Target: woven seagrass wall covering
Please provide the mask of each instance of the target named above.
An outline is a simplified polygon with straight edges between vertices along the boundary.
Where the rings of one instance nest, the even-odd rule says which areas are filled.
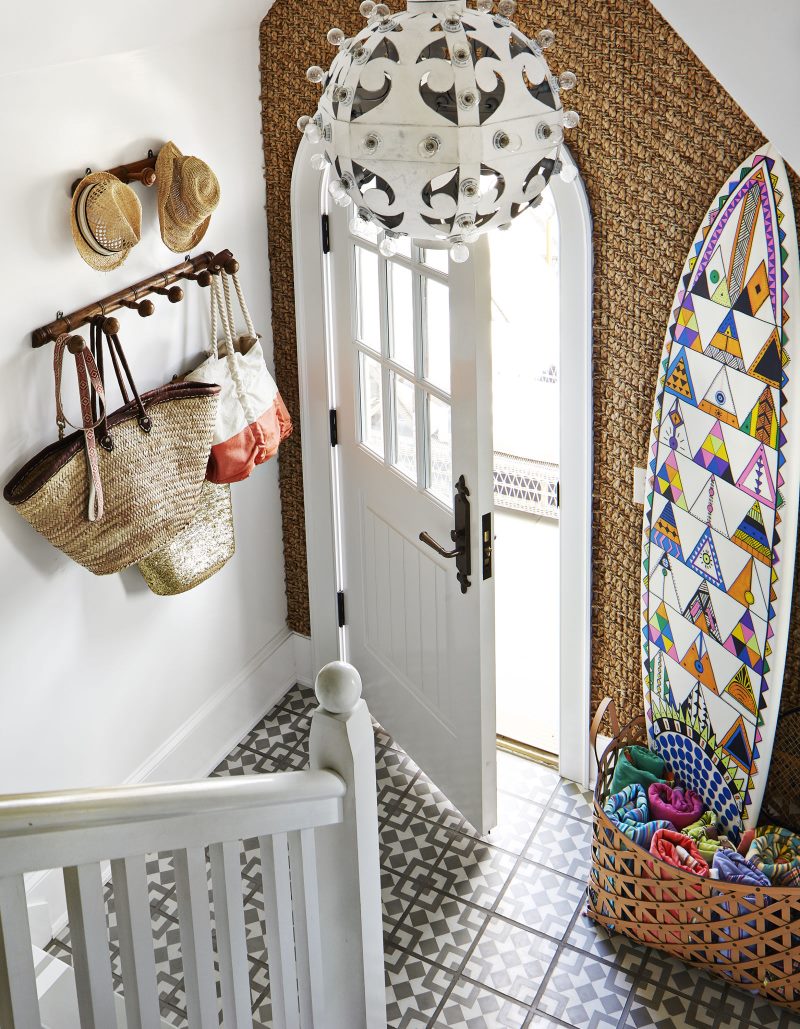
[[[569,139],[586,181],[594,218],[594,473],[592,650],[594,703],[607,692],[615,696],[622,721],[642,712],[642,682],[639,639],[641,508],[631,504],[632,466],[644,464],[658,362],[678,276],[697,227],[724,178],[763,140],[761,134],[647,0],[521,0],[516,21],[528,35],[547,25],[556,31],[558,41],[547,56],[555,70],[574,69],[580,78],[574,101],[583,119]],[[276,364],[279,384],[295,422],[299,423],[290,214],[290,173],[299,138],[295,123],[300,113],[313,113],[319,90],[305,81],[304,69],[325,59],[325,31],[335,24],[350,35],[363,25],[356,0],[331,0],[302,4],[278,0],[261,26],[262,103]],[[309,631],[299,430],[282,447],[280,468],[290,627],[303,634]],[[795,630],[787,664],[784,709],[800,702],[800,650]],[[773,764],[782,765],[782,746],[780,731]],[[800,201],[800,186],[792,175],[794,202]]]

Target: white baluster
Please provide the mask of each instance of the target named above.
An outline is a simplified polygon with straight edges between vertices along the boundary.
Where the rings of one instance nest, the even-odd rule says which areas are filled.
[[[117,1025],[101,869],[98,861],[90,864],[68,867],[63,870],[81,1029],[110,1029]]]
[[[112,879],[117,922],[127,1024],[127,1029],[161,1029],[161,1024],[152,931],[152,918],[148,894],[145,856],[141,856],[111,860]]]
[[[0,878],[0,1024],[5,1029],[41,1029],[26,898],[23,875]]]
[[[241,1029],[252,1026],[248,959],[246,941],[240,863],[240,842],[214,843],[209,849],[214,903],[217,951],[219,956],[223,1013],[223,1025]]]
[[[201,846],[174,852],[180,935],[187,1003],[188,1022],[192,1029],[219,1029],[212,946],[210,912],[205,852]]]
[[[301,1021],[302,1029],[321,1029],[325,1025],[324,1002],[324,971],[319,916],[319,899],[316,860],[315,831],[311,829],[290,833],[289,838],[291,865],[291,886]]]
[[[265,911],[265,928],[267,944],[271,996],[273,1012],[273,1024],[288,1029],[299,1029],[299,1009],[290,880],[289,855],[286,833],[277,833],[270,837],[259,838],[261,855],[262,877]]]
[[[361,679],[355,668],[343,662],[331,662],[318,673],[315,688],[320,705],[312,717],[310,748],[311,769],[331,769],[343,778],[348,789],[343,802],[343,822],[316,830],[316,839],[322,951],[325,957],[325,1008],[328,1024],[335,1029],[357,1026],[362,1029],[386,1028],[374,738],[369,712],[361,696]]]

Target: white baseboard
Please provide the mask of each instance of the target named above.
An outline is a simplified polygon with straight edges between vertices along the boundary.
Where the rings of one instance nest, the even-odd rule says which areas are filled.
[[[239,673],[223,685],[138,767],[125,779],[125,784],[201,779],[207,776],[247,733],[281,698],[296,682],[312,685],[311,640],[284,629],[260,649]],[[43,948],[66,924],[67,917],[62,875],[59,869],[32,874],[25,879],[33,945]]]

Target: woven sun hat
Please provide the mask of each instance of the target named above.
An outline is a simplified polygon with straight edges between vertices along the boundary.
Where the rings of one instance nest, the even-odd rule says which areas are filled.
[[[84,177],[75,190],[72,201],[71,226],[73,238],[79,253],[86,263],[96,270],[107,271],[117,268],[125,261],[130,251],[140,241],[142,211],[140,201],[132,188],[108,172],[95,172]]]
[[[206,233],[212,213],[219,202],[220,190],[218,181],[214,173],[206,163],[194,156],[184,156],[171,140],[163,145],[156,160],[156,178],[158,198],[158,212],[162,238],[168,248],[177,253],[188,253],[196,246]]]

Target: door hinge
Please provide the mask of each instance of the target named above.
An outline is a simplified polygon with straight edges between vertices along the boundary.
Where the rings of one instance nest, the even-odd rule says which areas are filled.
[[[560,510],[560,481],[556,481],[556,507]]]
[[[322,253],[326,254],[330,253],[331,248],[330,241],[330,221],[328,213],[323,213],[321,217]]]
[[[346,625],[345,602],[345,596],[343,591],[339,591],[337,594],[337,605],[338,625],[340,629]]]
[[[330,442],[331,447],[336,447],[338,444],[338,422],[336,409],[329,409],[329,416]]]

